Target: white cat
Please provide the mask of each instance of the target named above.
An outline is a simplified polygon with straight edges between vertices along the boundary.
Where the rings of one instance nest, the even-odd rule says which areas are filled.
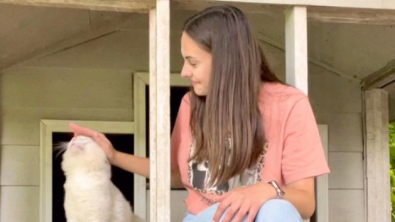
[[[111,181],[111,167],[104,153],[97,143],[91,138],[83,136],[78,136],[73,138],[70,142],[65,144],[68,147],[63,155],[62,168],[66,177],[66,181],[64,185],[65,191],[65,200],[64,205],[66,216],[68,222],[132,222],[133,213],[130,205],[119,190]]]

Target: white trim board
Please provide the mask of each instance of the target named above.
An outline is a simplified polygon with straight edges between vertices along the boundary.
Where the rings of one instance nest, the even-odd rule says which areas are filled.
[[[388,105],[388,92],[382,89],[372,89],[364,91],[364,128],[365,132],[364,145],[365,189],[366,222],[391,222],[391,189],[390,178],[388,172],[390,164],[389,151],[389,118],[388,114],[389,110]]]
[[[316,222],[329,222],[329,194],[328,175],[324,175],[317,177],[315,180],[315,188],[316,204],[316,208],[314,218]],[[322,124],[318,124],[318,128],[325,155],[327,161],[328,163],[328,125]],[[308,220],[304,220],[304,222],[308,222],[312,221],[309,218]]]
[[[329,194],[328,175],[324,175],[317,178],[316,179],[316,212],[315,221],[318,222],[329,222]],[[318,127],[327,162],[328,160],[328,125],[320,124],[318,124]]]
[[[187,0],[196,2],[196,1],[203,2],[220,2],[243,3],[252,3],[274,5],[283,5],[294,6],[298,5],[311,6],[333,7],[346,8],[357,8],[372,9],[395,10],[395,1],[391,0],[382,0],[378,1],[374,0],[366,0],[362,1],[358,0],[303,0]],[[178,2],[182,2],[187,1],[185,0],[174,0]]]
[[[104,11],[129,12],[142,12],[147,13],[149,9],[155,7],[156,5],[154,1],[140,0],[134,0],[126,1],[122,0],[104,1],[93,1],[63,0],[0,0],[0,3],[20,5],[43,6],[48,7],[73,8]],[[376,9],[389,10],[395,10],[395,1],[391,0],[382,0],[378,1],[372,0],[366,0],[362,1],[358,0],[330,0],[332,1],[326,0],[176,0],[176,2],[187,3],[197,1],[207,3],[207,7],[211,3],[233,2],[234,3],[254,3],[272,5],[282,5],[289,6],[296,5],[317,6],[328,7],[351,8]]]
[[[286,45],[285,43],[286,63],[286,83],[287,83],[304,92],[307,96],[308,92],[308,75],[307,34],[307,8],[305,7],[295,6],[288,9],[285,14],[285,20],[286,22],[285,27]]]
[[[61,120],[41,120],[40,123],[40,222],[52,222],[52,157],[53,151],[52,144],[52,134],[55,132],[70,132],[68,125],[71,121],[79,125],[104,133],[130,134],[134,134],[134,122],[117,122],[95,121],[83,121]],[[136,194],[140,193],[145,190],[145,187],[138,186],[135,181],[134,191],[135,195],[134,200],[134,205],[140,205],[144,200],[136,198]],[[137,146],[134,152],[138,152]]]
[[[146,108],[145,103],[149,95],[146,94],[145,87],[149,85],[149,73],[139,72],[133,74],[133,84],[134,112],[135,134],[135,147],[146,147],[146,136],[148,132],[146,132]],[[170,74],[170,86],[176,86],[187,87],[191,85],[188,79],[183,78],[178,74],[172,73],[174,74]],[[134,212],[141,218],[147,220],[148,211],[146,203],[134,207]],[[136,184],[139,184],[140,187],[146,187],[146,178],[136,175],[134,179]],[[147,192],[141,192],[134,195],[139,197],[138,198],[142,200],[146,200],[147,196]],[[135,152],[136,156],[145,157],[147,156],[145,149],[139,149],[139,153]]]

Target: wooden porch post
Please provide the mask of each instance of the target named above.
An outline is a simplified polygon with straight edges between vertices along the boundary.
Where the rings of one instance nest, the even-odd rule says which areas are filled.
[[[366,181],[367,189],[367,222],[391,222],[391,210],[390,189],[389,166],[389,131],[388,126],[389,122],[388,111],[388,94],[385,90],[379,89],[365,90],[365,129],[366,131],[365,146]]]
[[[306,7],[294,6],[286,11],[286,31],[285,29],[286,37],[286,82],[291,85],[303,91],[307,96],[308,90],[308,66],[307,43],[307,12]]]
[[[285,48],[286,54],[286,82],[302,91],[307,95],[308,93],[308,53],[307,30],[307,7],[295,6],[286,11],[286,22],[285,26],[286,40],[286,44]],[[326,175],[317,178],[316,183],[317,205],[315,221],[322,222],[329,222],[328,205],[328,176]]]
[[[156,0],[156,8],[150,10],[150,79],[149,95],[150,97],[150,129],[149,131],[150,139],[150,222],[170,222],[170,129],[170,4],[169,0]]]
[[[286,64],[286,83],[287,83],[302,91],[307,95],[308,91],[308,71],[307,66],[308,66],[307,43],[307,11],[306,7],[294,6],[286,10],[285,15],[286,19],[285,20],[285,38],[286,46],[285,44]],[[309,220],[305,221],[308,222]]]

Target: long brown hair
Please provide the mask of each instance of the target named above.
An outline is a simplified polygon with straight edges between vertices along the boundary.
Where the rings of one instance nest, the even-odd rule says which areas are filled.
[[[258,105],[258,97],[262,82],[275,82],[279,81],[269,68],[259,45],[253,37],[245,14],[237,8],[232,6],[214,6],[206,9],[194,15],[185,22],[183,30],[198,44],[204,49],[212,54],[212,69],[207,96],[199,96],[191,90],[191,111],[190,126],[192,135],[196,142],[196,149],[190,159],[197,162],[208,161],[210,176],[207,186],[218,185],[241,173],[256,162],[263,149],[265,140],[262,118]]]

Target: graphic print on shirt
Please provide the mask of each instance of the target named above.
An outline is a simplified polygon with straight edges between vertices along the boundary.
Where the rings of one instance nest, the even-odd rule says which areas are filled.
[[[266,141],[261,153],[258,158],[257,163],[242,173],[233,177],[228,181],[221,184],[217,186],[209,187],[205,187],[205,185],[209,179],[210,173],[208,169],[208,162],[206,161],[199,163],[194,162],[193,160],[188,163],[188,176],[190,184],[194,189],[200,192],[205,194],[207,193],[221,195],[233,189],[238,187],[251,185],[262,180],[261,177],[261,172],[264,165],[264,159],[268,146],[268,142]],[[195,148],[195,142],[192,142],[191,144],[189,156],[191,157],[194,152]]]

